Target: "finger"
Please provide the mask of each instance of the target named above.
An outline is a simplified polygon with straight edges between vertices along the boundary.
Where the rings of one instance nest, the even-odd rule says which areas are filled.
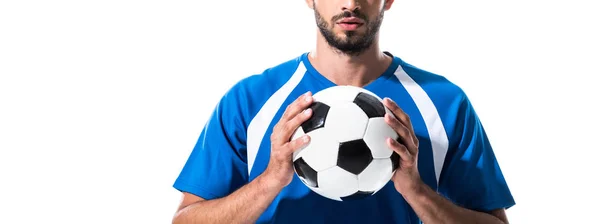
[[[409,152],[408,148],[401,144],[397,141],[391,138],[388,138],[387,141],[388,146],[395,152],[399,155],[401,160],[401,164],[409,165],[414,163],[414,156]]]
[[[290,104],[287,107],[283,115],[282,116],[282,120],[285,122],[291,119],[311,104],[313,100],[312,93],[309,91],[299,97]]]
[[[405,144],[408,149],[410,149],[410,152],[414,154],[416,153],[416,147],[412,133],[412,132],[397,119],[392,115],[390,114],[386,114],[384,119],[388,125],[397,132],[399,136],[403,141],[402,143]]]
[[[284,132],[289,132],[291,138],[291,136],[292,132],[296,130],[300,125],[311,117],[313,110],[310,108],[308,108],[303,111],[303,112],[298,114],[293,118],[287,122],[285,123]]]
[[[293,118],[289,121],[283,124],[282,123],[282,128],[278,132],[280,136],[278,137],[282,140],[286,139],[287,141],[291,138],[293,134],[303,122],[309,119],[312,114],[312,110],[313,109],[309,108],[298,114]]]
[[[298,114],[304,108],[311,104],[313,100],[311,91],[309,91],[299,97],[286,107],[286,109],[280,120],[275,125],[272,132],[271,137],[271,142],[277,144],[275,145],[280,145],[288,141],[289,141],[289,137],[283,139],[281,135],[281,130],[285,125],[288,121]]]
[[[383,102],[386,107],[396,116],[401,123],[410,129],[413,129],[412,124],[409,117],[394,101],[389,98],[385,98]]]
[[[386,106],[403,125],[406,126],[411,133],[413,141],[417,144],[418,140],[415,135],[413,126],[409,116],[391,99],[386,97],[383,101],[385,106]]]
[[[287,153],[291,154],[300,149],[306,146],[310,141],[310,136],[306,134],[301,137],[291,141],[287,143],[286,144],[284,148],[287,150]]]

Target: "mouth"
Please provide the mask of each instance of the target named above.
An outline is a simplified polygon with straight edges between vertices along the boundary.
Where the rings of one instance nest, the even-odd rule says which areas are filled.
[[[362,24],[360,23],[338,23],[338,26],[342,28],[343,30],[348,31],[352,31],[356,30],[362,26]]]
[[[364,23],[364,21],[358,18],[354,17],[348,17],[346,18],[340,19],[337,23],[342,29],[347,30],[355,30],[362,26]]]
[[[363,20],[356,17],[348,17],[341,19],[336,23],[341,24],[363,24],[364,22]]]

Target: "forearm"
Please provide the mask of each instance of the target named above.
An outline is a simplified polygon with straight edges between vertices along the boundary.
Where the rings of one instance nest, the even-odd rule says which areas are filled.
[[[282,189],[282,187],[269,181],[261,175],[254,180],[227,196],[219,199],[201,201],[190,205],[180,210],[176,215],[173,221],[174,224],[182,224],[201,223],[205,224],[212,223],[255,223],[256,221]]]
[[[408,193],[404,197],[422,221],[427,224],[450,223],[473,224],[485,223],[486,224],[505,224],[502,220],[490,214],[474,211],[457,206],[433,190],[428,186],[424,184],[419,184],[412,193]]]

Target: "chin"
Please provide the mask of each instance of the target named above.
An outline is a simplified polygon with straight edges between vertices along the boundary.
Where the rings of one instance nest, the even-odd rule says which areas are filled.
[[[341,30],[336,33],[336,36],[341,39],[357,39],[364,36],[364,31],[360,30]]]
[[[360,40],[364,38],[364,36],[362,33],[358,33],[353,31],[346,31],[337,36],[339,40],[343,40],[345,42],[352,42]]]

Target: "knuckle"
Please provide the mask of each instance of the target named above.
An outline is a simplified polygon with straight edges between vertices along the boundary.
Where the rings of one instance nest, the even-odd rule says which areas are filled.
[[[284,125],[283,126],[281,129],[282,129],[281,132],[284,133],[290,133],[292,131],[292,127],[290,123],[289,122]]]
[[[300,137],[302,138],[299,138],[295,140],[294,140],[293,144],[294,148],[298,148],[302,146],[303,144],[303,140],[304,142],[303,138],[305,137]]]
[[[402,131],[404,135],[409,135],[410,133],[407,127],[403,126],[402,127]]]
[[[408,118],[406,114],[401,114],[403,113],[399,114],[398,118],[402,123],[406,123],[406,122]]]
[[[303,106],[304,105],[300,102],[295,102],[293,105],[294,110],[296,111],[300,110]]]
[[[292,122],[294,126],[299,126],[306,118],[307,117],[302,115],[304,115],[304,113],[300,113],[302,114],[299,114],[295,117],[294,118]]]
[[[276,123],[273,129],[273,133],[278,133],[280,131],[283,121],[278,121],[280,122]]]
[[[270,138],[272,141],[276,139],[279,128],[278,125],[275,125],[272,132],[270,136]]]

